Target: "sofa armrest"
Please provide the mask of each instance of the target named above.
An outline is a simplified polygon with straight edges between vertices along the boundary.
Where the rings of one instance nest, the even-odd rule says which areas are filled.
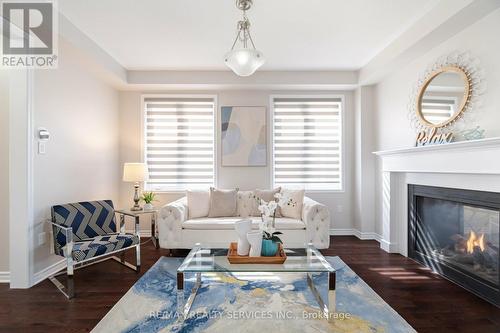
[[[162,207],[159,212],[158,229],[160,247],[168,249],[176,248],[181,242],[182,223],[187,220],[188,214],[187,198],[183,197]]]
[[[306,226],[306,240],[314,245],[316,248],[321,249],[329,248],[330,242],[330,236],[329,232],[330,226],[330,216],[328,208],[324,205],[317,202],[305,196],[302,209],[302,219]]]

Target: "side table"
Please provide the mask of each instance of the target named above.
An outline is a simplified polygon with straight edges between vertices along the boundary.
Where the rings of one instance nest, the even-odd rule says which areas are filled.
[[[145,215],[151,215],[151,239],[155,248],[159,249],[159,243],[158,243],[156,223],[157,215],[159,211],[158,209],[147,210],[133,211],[129,209],[121,209],[119,210],[115,210],[116,213],[120,215],[120,225],[124,227],[125,216],[133,217],[136,224],[140,224],[139,223],[140,216]]]

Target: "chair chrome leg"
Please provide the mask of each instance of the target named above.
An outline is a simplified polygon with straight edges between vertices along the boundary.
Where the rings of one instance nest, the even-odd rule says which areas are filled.
[[[140,253],[140,245],[138,245],[140,244],[136,245],[136,263],[137,271],[140,271],[141,264]]]
[[[67,259],[67,288],[68,292],[67,296],[69,300],[70,299],[74,297],[74,282],[73,278],[74,272],[74,264],[72,256],[68,256]]]
[[[56,277],[64,273],[64,271],[55,274],[49,277],[49,279],[58,289],[62,293],[63,293],[66,298],[70,299],[74,298],[75,294],[74,287],[74,281],[73,277],[74,273],[74,263],[72,258],[68,257],[66,260],[67,264],[66,273],[67,279],[66,286],[61,283]]]
[[[50,276],[49,279],[57,288],[68,300],[73,298],[74,296],[74,285],[73,276],[68,276],[67,285],[65,286],[54,276]]]
[[[133,270],[139,273],[140,269],[140,243],[135,246],[136,250],[136,265],[131,264],[125,260],[124,251],[121,250],[120,257],[115,255],[109,256],[99,259],[92,260],[87,262],[77,262],[76,264],[71,256],[66,256],[66,272],[62,270],[56,273],[49,277],[49,279],[69,300],[75,297],[74,279],[73,278],[75,270],[99,263],[108,260],[112,259]],[[67,274],[67,281],[66,286],[61,283],[56,277],[63,274]]]
[[[74,298],[75,294],[74,283],[74,276],[72,275],[68,275],[67,278],[68,297],[68,299],[70,299]]]
[[[121,252],[120,255],[120,260],[123,265],[125,262],[125,252]]]
[[[131,269],[137,272],[139,269],[137,266],[130,263],[126,261],[122,261],[122,259],[116,256],[111,256],[111,257],[104,259],[107,260],[112,259],[125,266],[126,267]]]

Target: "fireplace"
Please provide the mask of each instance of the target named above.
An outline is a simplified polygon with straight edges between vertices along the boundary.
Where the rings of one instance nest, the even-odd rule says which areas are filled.
[[[494,304],[500,306],[499,250],[500,236],[499,228],[500,222],[500,193],[465,190],[426,186],[416,185],[408,185],[408,211],[409,215],[408,244],[408,256],[425,265],[452,281]]]

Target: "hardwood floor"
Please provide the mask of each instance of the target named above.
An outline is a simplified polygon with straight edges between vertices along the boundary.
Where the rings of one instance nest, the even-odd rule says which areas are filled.
[[[361,241],[353,236],[332,237],[331,248],[322,252],[326,255],[338,255],[391,306],[419,332],[474,332],[479,333],[500,332],[500,309],[495,307],[435,274],[411,260],[399,255],[384,253],[376,241]],[[142,248],[142,272],[138,274],[115,262],[105,262],[76,271],[75,278],[77,298],[68,302],[49,281],[45,281],[28,290],[10,290],[7,284],[0,284],[0,332],[89,332],[136,281],[138,277],[148,270],[161,255],[168,255],[166,250],[156,250],[149,241]],[[184,256],[187,251],[176,251],[173,255]],[[133,261],[133,251],[127,254],[127,260]]]

